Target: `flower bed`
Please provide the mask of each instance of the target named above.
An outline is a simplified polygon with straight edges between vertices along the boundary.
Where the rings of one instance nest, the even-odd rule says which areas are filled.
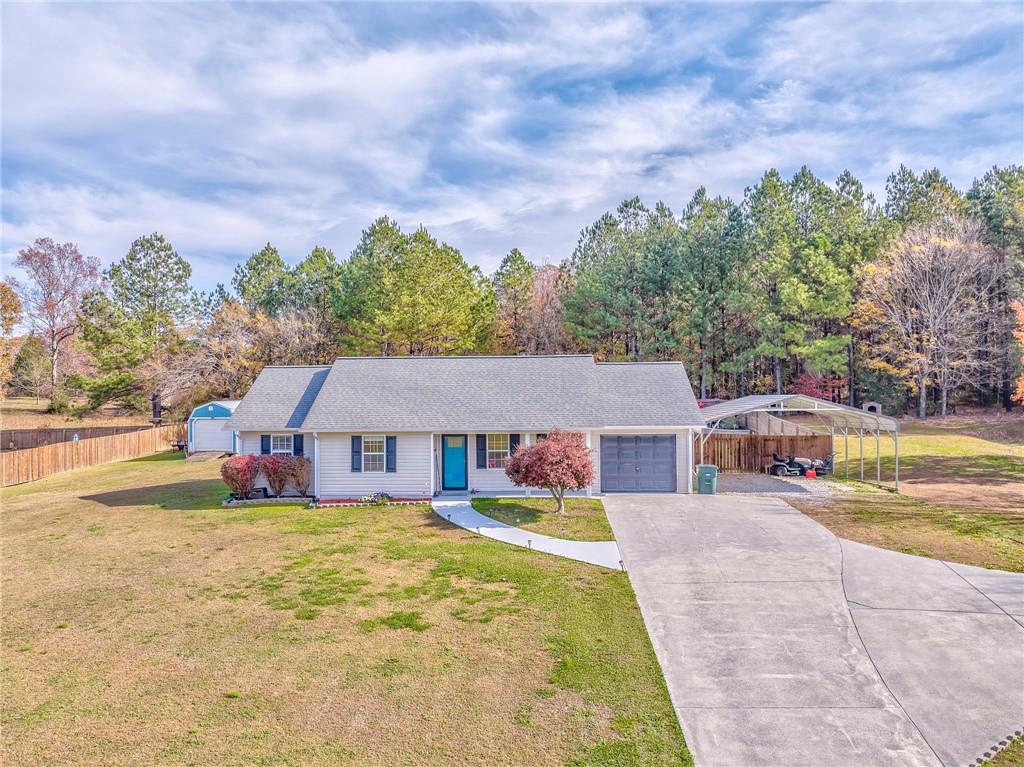
[[[367,501],[361,498],[323,499],[313,505],[318,508],[352,506],[380,506],[403,505],[413,505],[428,504],[431,499],[424,497],[420,498],[406,497],[394,497],[385,503],[381,503],[376,501]]]
[[[297,504],[306,503],[309,508],[315,505],[313,499],[309,496],[283,496],[277,497],[271,496],[254,498],[238,499],[229,494],[221,503],[222,506],[260,505],[265,504]]]

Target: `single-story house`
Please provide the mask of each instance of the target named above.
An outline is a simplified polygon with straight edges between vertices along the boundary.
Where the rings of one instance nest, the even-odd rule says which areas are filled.
[[[693,436],[705,426],[681,362],[598,363],[589,355],[546,356],[394,357],[338,358],[332,366],[267,366],[233,412],[228,425],[237,434],[237,452],[244,454],[292,454],[310,457],[314,470],[313,494],[323,500],[359,497],[377,491],[408,498],[424,498],[447,492],[520,493],[503,471],[509,455],[557,428],[584,433],[598,473],[588,492],[692,492]]]
[[[189,453],[207,451],[236,452],[236,438],[233,430],[227,426],[229,420],[240,400],[219,400],[205,403],[194,408],[191,413],[187,423],[187,443]]]

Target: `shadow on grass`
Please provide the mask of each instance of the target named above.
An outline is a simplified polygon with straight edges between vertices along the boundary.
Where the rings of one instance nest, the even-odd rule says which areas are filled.
[[[212,509],[218,508],[227,491],[223,483],[215,478],[207,480],[194,480],[140,487],[82,496],[82,500],[93,501],[111,507],[128,507],[152,505],[167,509],[182,510]]]
[[[476,510],[485,515],[506,523],[514,525],[535,523],[544,517],[549,516],[555,511],[553,501],[550,510],[540,510],[534,506],[527,505],[510,499],[474,498],[472,505]]]
[[[184,462],[186,457],[185,453],[181,451],[163,451],[149,455],[132,459],[128,459],[123,463],[139,463],[170,462],[177,461]]]

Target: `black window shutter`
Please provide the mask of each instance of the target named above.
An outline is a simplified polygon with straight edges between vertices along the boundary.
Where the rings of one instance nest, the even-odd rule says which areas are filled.
[[[486,468],[487,464],[487,438],[485,434],[478,434],[476,437],[476,468],[481,469]]]
[[[271,450],[271,436],[267,434],[261,434],[260,437],[260,452],[265,455],[270,454]]]
[[[304,455],[304,437],[300,434],[293,435],[293,450],[292,452],[294,456],[300,456]]]
[[[509,455],[513,454],[519,449],[520,443],[520,434],[509,434]]]
[[[351,438],[351,472],[361,472],[362,462],[362,437],[354,434]]]
[[[396,454],[397,440],[396,436],[385,436],[385,471],[389,473],[395,473],[397,470],[397,458]]]

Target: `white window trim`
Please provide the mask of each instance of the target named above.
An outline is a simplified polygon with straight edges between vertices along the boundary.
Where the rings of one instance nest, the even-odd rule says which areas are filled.
[[[271,442],[271,454],[276,455],[292,455],[294,447],[294,435],[288,434],[270,434]],[[287,450],[279,449],[274,449],[274,443],[276,439],[281,439],[283,438],[288,440],[288,446]]]
[[[363,473],[386,473],[386,437],[383,435],[361,435],[362,445],[362,453],[361,460]],[[367,455],[380,456],[381,460],[381,469],[367,469]],[[381,450],[370,453],[366,450],[367,440],[379,440],[381,445]]]
[[[487,470],[496,470],[503,471],[505,467],[504,464],[496,465],[492,465],[492,460],[508,462],[507,461],[511,454],[510,447],[510,438],[508,433],[488,433],[486,436],[487,454],[486,465]],[[499,437],[504,439],[505,446],[504,450],[491,448],[491,437]],[[492,459],[492,454],[496,457]]]

